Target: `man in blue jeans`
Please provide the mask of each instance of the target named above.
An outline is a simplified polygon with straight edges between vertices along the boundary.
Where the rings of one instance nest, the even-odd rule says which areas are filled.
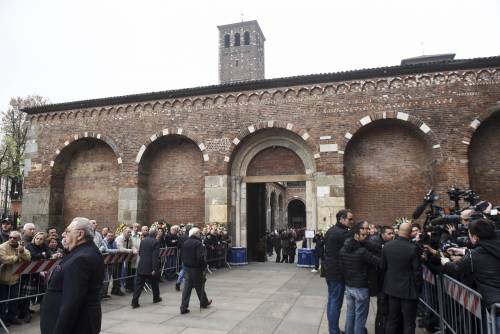
[[[344,297],[345,285],[340,266],[340,250],[344,244],[345,240],[351,236],[349,228],[353,219],[353,214],[348,209],[342,209],[336,214],[337,223],[326,232],[324,240],[325,246],[325,252],[323,265],[325,265],[326,271],[326,280],[328,288],[328,295],[327,314],[329,325],[329,334],[338,334],[342,333],[339,328],[339,319]]]

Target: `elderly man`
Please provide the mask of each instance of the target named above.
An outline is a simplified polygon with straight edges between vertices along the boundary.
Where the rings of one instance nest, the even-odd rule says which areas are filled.
[[[23,233],[22,240],[25,244],[26,247],[27,245],[27,244],[31,243],[33,238],[36,231],[35,226],[33,223],[26,223],[23,227]]]
[[[149,227],[146,225],[145,225],[141,227],[141,240],[148,236],[149,231]]]
[[[125,253],[131,253],[136,254],[138,253],[137,244],[134,244],[134,240],[132,238],[132,232],[130,227],[126,227],[123,231],[121,235],[116,238],[116,243],[120,252]],[[124,263],[126,276],[125,284],[125,288],[127,292],[132,292],[134,291],[135,267],[135,260],[132,264],[132,262]]]
[[[104,264],[103,259],[93,241],[92,225],[87,218],[77,217],[71,222],[66,231],[66,242],[69,252],[57,267],[55,267],[49,279],[47,291],[41,306],[41,317],[40,326],[42,334],[96,334],[100,332],[102,315],[100,301],[100,292],[104,276]]]
[[[0,245],[0,261],[3,265],[0,270],[0,300],[12,299],[18,297],[19,289],[19,275],[13,274],[12,265],[25,261],[31,261],[31,253],[20,244],[21,234],[17,231],[12,231],[9,235],[9,240]],[[0,316],[5,324],[18,324],[22,323],[17,319],[17,311],[18,301],[12,301],[7,303],[0,303]]]
[[[201,308],[207,308],[213,301],[208,299],[205,290],[205,280],[206,282],[205,270],[207,266],[205,255],[205,250],[201,240],[201,232],[199,228],[192,228],[189,232],[189,238],[183,244],[181,250],[181,254],[184,270],[185,268],[185,282],[182,294],[182,302],[180,308],[180,313],[185,314],[189,312],[189,307],[188,309],[192,289],[195,288],[199,299]]]
[[[121,269],[120,264],[110,264],[106,266],[105,275],[105,280],[103,283],[102,294],[102,298],[108,298],[112,297],[108,293],[110,280],[112,280],[112,289],[111,294],[121,296],[125,295],[120,288],[119,276]],[[100,248],[101,253],[111,254],[115,254],[119,251],[115,241],[115,237],[112,232],[108,232],[103,241]]]
[[[140,257],[137,272],[137,282],[131,304],[133,308],[139,307],[139,299],[146,281],[150,281],[153,294],[153,303],[157,303],[163,301],[159,294],[159,289],[160,267],[159,261],[160,243],[156,238],[156,229],[151,229],[149,232],[147,237],[143,239],[140,245],[139,254]]]

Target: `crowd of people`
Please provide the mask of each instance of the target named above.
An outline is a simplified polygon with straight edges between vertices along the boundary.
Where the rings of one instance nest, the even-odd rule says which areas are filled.
[[[319,246],[325,248],[318,252],[328,289],[328,297],[327,312],[330,334],[344,333],[339,329],[339,319],[345,296],[346,308],[345,334],[365,334],[371,296],[377,298],[377,309],[374,332],[391,334],[402,333],[415,333],[418,302],[423,281],[422,264],[426,265],[436,274],[440,273],[452,275],[482,294],[485,308],[489,309],[492,304],[500,302],[500,242],[492,222],[484,218],[471,220],[466,212],[462,217],[462,224],[466,224],[469,236],[469,246],[460,248],[448,247],[443,255],[442,248],[429,241],[430,232],[422,231],[421,226],[406,220],[395,226],[376,226],[365,221],[354,221],[354,215],[350,210],[344,209],[337,213],[337,223],[327,231]],[[453,226],[447,226],[441,243],[457,237]],[[500,325],[500,315],[496,315],[497,328]],[[428,330],[433,331],[440,328],[429,326]]]
[[[30,306],[41,301],[46,290],[48,278],[45,272],[17,275],[12,272],[13,266],[22,262],[66,258],[69,252],[68,237],[68,229],[59,235],[56,228],[49,227],[46,232],[38,231],[33,223],[26,223],[16,229],[10,219],[6,218],[1,222],[0,241],[0,318],[6,326],[15,325],[30,322],[32,311]],[[187,282],[184,265],[177,269],[179,251],[184,241],[188,240],[192,225],[176,225],[170,226],[162,222],[156,222],[150,226],[137,224],[130,226],[120,226],[114,231],[107,227],[99,229],[96,220],[90,220],[92,242],[100,254],[109,254],[122,253],[140,255],[141,244],[152,243],[143,241],[152,236],[159,248],[175,248],[170,256],[160,258],[159,254],[155,255],[158,266],[154,276],[161,280],[176,280],[175,288],[179,292],[183,281]],[[136,287],[143,288],[145,281],[141,265],[140,256],[135,256],[133,261],[109,264],[105,266],[100,291],[100,299],[111,298],[111,295],[123,296],[127,293],[135,293],[131,305],[137,307],[139,294]],[[225,228],[214,225],[207,225],[202,229],[197,229],[197,236],[202,244],[207,265],[214,269],[224,264],[223,257],[231,241]]]

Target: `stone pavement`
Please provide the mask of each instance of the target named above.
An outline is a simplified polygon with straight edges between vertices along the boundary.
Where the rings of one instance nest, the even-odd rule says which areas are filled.
[[[209,298],[213,298],[213,305],[209,308],[200,311],[199,304],[195,291],[193,291],[190,306],[191,313],[184,315],[179,314],[181,293],[174,290],[174,282],[161,283],[160,289],[163,300],[160,304],[152,304],[152,296],[145,293],[141,296],[140,303],[141,307],[135,310],[130,307],[131,295],[115,297],[102,303],[103,313],[102,334],[157,334],[181,333],[186,334],[212,334],[277,333],[290,334],[327,333],[326,304],[327,288],[324,280],[316,273],[311,273],[309,269],[299,268],[291,264],[268,263],[252,263],[248,266],[234,267],[230,270],[220,269],[208,276],[206,291]],[[35,312],[32,322],[26,325],[10,327],[11,333],[21,333],[26,334],[39,333],[39,323],[38,312]],[[373,333],[373,322],[377,304],[373,299],[370,306],[370,314],[367,325],[369,333]],[[342,314],[341,321],[346,317]]]

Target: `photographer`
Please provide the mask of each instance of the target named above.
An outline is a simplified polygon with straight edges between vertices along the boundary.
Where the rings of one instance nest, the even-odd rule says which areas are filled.
[[[495,227],[491,222],[485,219],[479,219],[469,223],[469,236],[471,243],[475,246],[473,249],[459,248],[450,248],[446,251],[453,256],[461,255],[461,258],[455,258],[453,263],[447,258],[443,257],[441,261],[443,265],[442,273],[455,274],[459,273],[471,275],[477,288],[483,297],[484,302],[487,307],[500,302],[500,240],[496,238]],[[500,326],[500,316],[497,312],[496,318],[497,328]]]

